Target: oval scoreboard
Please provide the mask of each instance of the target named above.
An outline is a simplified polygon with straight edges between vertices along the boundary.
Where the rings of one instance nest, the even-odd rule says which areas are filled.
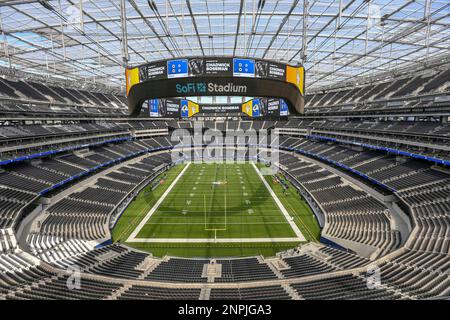
[[[302,65],[296,66],[265,60],[236,57],[192,57],[158,61],[126,69],[126,90],[130,115],[135,116],[139,114],[143,103],[151,99],[197,96],[246,96],[276,98],[284,100],[290,114],[302,114],[304,105],[305,71]]]

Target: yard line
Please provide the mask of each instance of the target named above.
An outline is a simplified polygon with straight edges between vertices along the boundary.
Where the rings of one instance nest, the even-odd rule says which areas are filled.
[[[287,238],[282,237],[278,238],[138,238],[133,240],[133,242],[146,243],[268,243],[289,242],[293,242],[297,243],[302,240],[295,237]]]
[[[252,162],[252,165],[255,170],[265,186],[276,203],[285,217],[287,221],[290,225],[292,229],[300,241],[306,241],[305,237],[303,235],[287,211],[270,186],[262,175],[258,168],[256,166],[254,162]]]
[[[276,221],[278,222],[236,222],[226,223],[229,225],[270,225],[281,224],[285,224],[288,222],[284,221],[280,222]],[[146,225],[202,225],[205,223],[201,222],[172,222],[174,223],[166,222],[163,223],[157,222],[153,223],[146,223]],[[212,224],[222,224],[220,223],[209,223]]]
[[[127,241],[128,242],[133,242],[140,231],[144,226],[163,201],[186,171],[189,167],[191,163],[189,162],[186,166],[175,179],[169,187],[155,204],[145,217],[139,224],[136,229],[132,232]]]

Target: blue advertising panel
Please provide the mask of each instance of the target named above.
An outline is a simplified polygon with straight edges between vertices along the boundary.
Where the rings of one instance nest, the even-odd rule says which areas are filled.
[[[152,99],[148,100],[149,109],[149,113],[150,117],[158,117],[159,115],[159,99]]]
[[[254,77],[255,75],[255,64],[254,60],[250,59],[246,59],[234,58],[233,61],[233,74],[234,76],[245,77]]]
[[[185,117],[185,118],[189,117],[189,107],[188,100],[184,100],[184,99],[180,101],[181,117]]]
[[[261,103],[260,99],[254,99],[252,105],[252,117],[259,117],[260,115],[260,103]]]
[[[174,78],[187,77],[188,75],[188,60],[186,59],[181,59],[177,60],[171,60],[167,62],[167,77],[170,78]]]
[[[288,116],[289,112],[288,111],[288,106],[285,100],[284,99],[280,99],[280,116]]]

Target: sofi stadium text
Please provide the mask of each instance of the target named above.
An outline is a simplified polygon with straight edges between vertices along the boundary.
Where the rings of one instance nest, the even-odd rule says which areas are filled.
[[[267,304],[263,305],[230,304],[230,305],[225,304],[220,307],[222,308],[217,308],[205,306],[190,306],[187,304],[184,306],[180,306],[178,312],[179,315],[190,315],[203,316],[207,318],[214,315],[220,315],[225,316],[229,315],[232,316],[236,315],[246,317],[248,316],[269,315],[273,312],[271,306]]]

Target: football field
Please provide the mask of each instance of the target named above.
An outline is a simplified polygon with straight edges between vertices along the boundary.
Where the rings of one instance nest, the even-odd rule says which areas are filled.
[[[189,243],[212,242],[280,242],[306,241],[301,232],[292,220],[287,211],[260,174],[258,169],[253,163],[235,163],[229,164],[207,163],[188,163],[139,225],[130,236],[127,242],[185,242]]]
[[[310,208],[292,186],[287,190],[271,176],[262,176],[259,172],[261,164],[245,163],[189,163],[177,165],[159,177],[160,183],[150,185],[143,189],[127,208],[112,231],[113,240],[150,252],[157,256],[169,255],[191,257],[248,256],[255,255],[273,256],[277,252],[292,248],[304,241],[317,241],[320,234],[320,229]]]

